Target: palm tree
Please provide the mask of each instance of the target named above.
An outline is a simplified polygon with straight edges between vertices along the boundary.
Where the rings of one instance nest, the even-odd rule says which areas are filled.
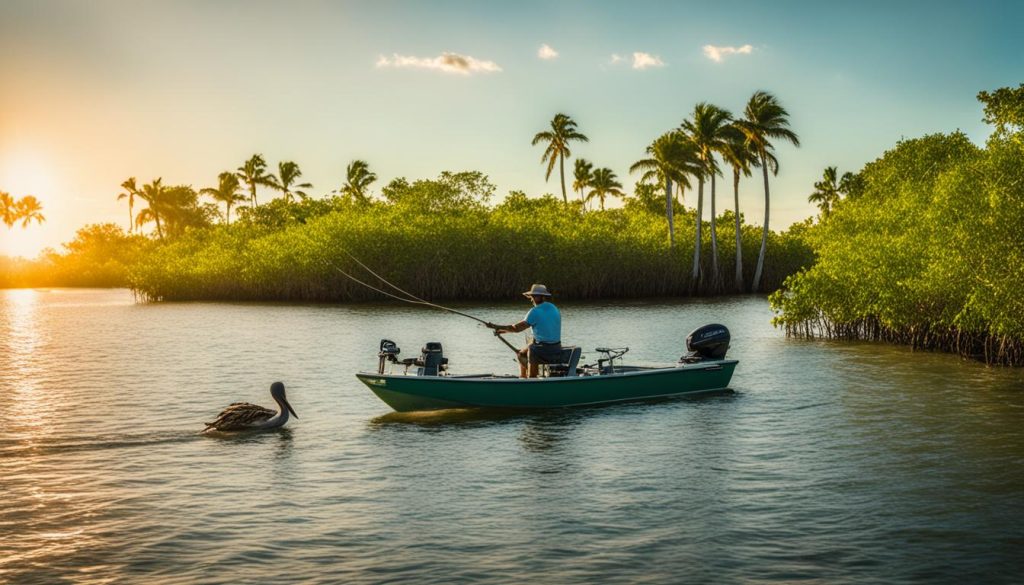
[[[665,188],[666,212],[668,227],[670,247],[674,247],[674,210],[673,183],[679,185],[680,189],[692,187],[688,177],[699,172],[699,162],[697,158],[695,145],[681,132],[677,130],[666,133],[655,140],[646,150],[650,157],[636,162],[629,169],[630,173],[642,171],[641,182],[651,181],[664,182]]]
[[[592,171],[593,167],[592,163],[582,158],[578,158],[575,162],[574,175],[574,181],[572,187],[574,191],[578,192],[581,198],[581,203],[585,203],[584,190],[589,186],[593,175]]]
[[[290,161],[279,162],[279,172],[277,176],[269,175],[268,182],[270,187],[281,192],[284,196],[285,200],[291,202],[293,193],[304,199],[308,196],[306,192],[301,190],[292,191],[293,186],[302,189],[310,189],[314,186],[308,182],[299,184],[294,184],[298,181],[302,174],[297,163]]]
[[[248,199],[241,192],[241,185],[237,176],[228,170],[218,175],[219,185],[215,188],[205,188],[200,191],[201,194],[208,195],[217,202],[226,204],[226,223],[230,225],[230,212],[233,204],[244,202]]]
[[[589,141],[587,137],[577,131],[575,121],[565,114],[557,113],[551,122],[551,130],[537,133],[534,137],[531,144],[536,145],[541,142],[548,142],[547,148],[542,156],[542,162],[547,164],[545,180],[549,179],[557,160],[560,166],[561,187],[564,203],[568,203],[566,191],[564,172],[564,159],[572,155],[569,149],[569,143],[574,140],[585,142]]]
[[[17,202],[6,192],[0,191],[0,221],[9,228],[11,228],[17,220]]]
[[[40,201],[34,196],[30,195],[26,195],[16,202],[16,220],[21,220],[23,229],[28,226],[32,220],[36,220],[41,225],[45,219],[41,212],[43,208]]]
[[[735,237],[736,241],[735,284],[737,292],[743,292],[742,244],[740,212],[739,207],[739,184],[741,175],[747,177],[752,176],[751,167],[757,165],[757,158],[745,136],[734,123],[732,129],[728,134],[725,146],[721,151],[723,159],[733,169],[734,205]]]
[[[822,180],[814,183],[814,191],[808,198],[808,202],[817,204],[822,218],[827,217],[834,203],[841,198],[841,190],[836,166],[829,166],[824,169]]]
[[[752,290],[756,292],[759,288],[765,258],[769,228],[769,206],[770,200],[768,174],[769,170],[777,176],[778,168],[778,161],[768,156],[774,148],[771,139],[786,140],[799,148],[799,138],[789,127],[788,112],[771,93],[759,90],[753,94],[746,105],[744,119],[737,121],[737,126],[743,131],[758,157],[763,174],[765,198],[765,215],[758,261],[752,284]]]
[[[155,222],[157,229],[158,236],[162,241],[164,234],[161,214],[165,206],[166,190],[162,183],[162,178],[157,178],[150,183],[143,186],[136,195],[147,203],[147,208],[140,211],[135,218],[136,227],[140,227],[145,224],[151,221]]]
[[[121,186],[126,192],[118,195],[117,200],[128,199],[129,215],[129,234],[133,231],[134,222],[135,220],[133,210],[135,199],[139,191],[137,187],[135,177],[131,177],[121,184]]]
[[[187,227],[205,225],[206,221],[202,210],[198,205],[198,193],[189,185],[178,185],[165,187],[160,211],[160,215],[165,234],[169,236],[177,236],[182,234]]]
[[[588,201],[596,197],[600,203],[600,209],[604,212],[604,204],[607,196],[624,197],[625,193],[622,190],[622,184],[618,182],[615,174],[610,168],[601,168],[594,170],[592,179],[590,183],[591,190],[587,197]]]
[[[253,207],[258,206],[256,195],[256,189],[257,185],[268,186],[272,186],[273,175],[266,172],[266,163],[261,154],[255,154],[237,169],[237,175],[241,182],[249,186],[251,203]]]
[[[339,191],[346,197],[358,203],[364,204],[369,201],[368,187],[377,180],[377,175],[369,170],[368,163],[362,160],[354,160],[346,167],[346,181]]]
[[[711,221],[713,282],[718,283],[718,267],[715,199],[715,178],[719,171],[714,154],[724,148],[727,138],[729,125],[731,121],[731,113],[726,110],[702,101],[696,105],[691,119],[684,120],[682,128],[696,146],[699,158],[703,164],[703,169],[698,175],[698,200],[696,218],[696,239],[692,275],[692,281],[695,287],[701,276],[700,266],[703,201],[703,190],[705,179],[710,176],[711,182]]]

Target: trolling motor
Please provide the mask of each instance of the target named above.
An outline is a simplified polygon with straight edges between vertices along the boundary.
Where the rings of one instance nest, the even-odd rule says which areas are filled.
[[[420,357],[400,359],[396,357],[402,352],[395,342],[385,339],[381,339],[378,356],[379,360],[378,373],[383,376],[386,362],[404,365],[406,374],[411,366],[417,366],[416,376],[437,376],[447,370],[448,358],[444,357],[441,342],[427,342],[422,349]]]
[[[725,358],[731,337],[729,331],[724,325],[716,324],[710,324],[699,328],[690,333],[686,340],[686,347],[689,352],[680,358],[680,363],[695,363],[708,360],[720,360]]]
[[[385,364],[386,362],[399,363],[397,357],[401,351],[395,342],[387,339],[382,339],[380,343],[378,356],[379,358],[378,374],[382,375],[384,374]]]

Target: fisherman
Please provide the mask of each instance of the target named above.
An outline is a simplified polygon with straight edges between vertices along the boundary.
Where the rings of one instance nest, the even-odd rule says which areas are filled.
[[[534,305],[523,320],[513,325],[498,325],[488,322],[487,327],[494,329],[495,335],[520,332],[532,327],[533,342],[518,352],[521,378],[537,378],[539,364],[560,363],[562,354],[561,339],[561,318],[558,309],[550,300],[552,296],[544,284],[534,284],[529,291],[523,293],[524,297],[529,298]]]

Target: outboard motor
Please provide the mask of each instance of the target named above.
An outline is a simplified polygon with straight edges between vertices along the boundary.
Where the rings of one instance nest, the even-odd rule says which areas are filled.
[[[427,342],[421,351],[420,359],[416,363],[418,367],[417,371],[417,375],[424,376],[437,376],[441,372],[447,369],[448,359],[443,356],[442,344],[439,342]]]
[[[699,328],[690,333],[686,340],[686,346],[689,353],[681,357],[679,362],[688,363],[694,363],[706,360],[719,360],[725,358],[731,337],[729,331],[724,325],[716,324],[710,324]]]

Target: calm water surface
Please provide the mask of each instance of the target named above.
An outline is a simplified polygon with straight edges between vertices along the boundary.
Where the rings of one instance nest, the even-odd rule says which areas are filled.
[[[585,347],[627,344],[631,363],[675,362],[689,329],[720,321],[733,331],[732,357],[740,359],[730,394],[555,412],[395,414],[356,381],[354,371],[374,368],[378,339],[392,337],[411,356],[425,341],[442,341],[455,371],[514,371],[509,351],[471,321],[425,310],[388,306],[294,306],[239,304],[135,304],[127,291],[0,291],[0,581],[16,583],[197,582],[563,582],[1023,582],[1024,560],[1024,373],[894,347],[790,340],[771,327],[763,298],[563,305],[564,337]],[[300,418],[279,432],[223,438],[197,435],[203,424],[233,400],[273,405],[267,387],[281,379]],[[462,307],[494,321],[518,321],[526,304]]]

